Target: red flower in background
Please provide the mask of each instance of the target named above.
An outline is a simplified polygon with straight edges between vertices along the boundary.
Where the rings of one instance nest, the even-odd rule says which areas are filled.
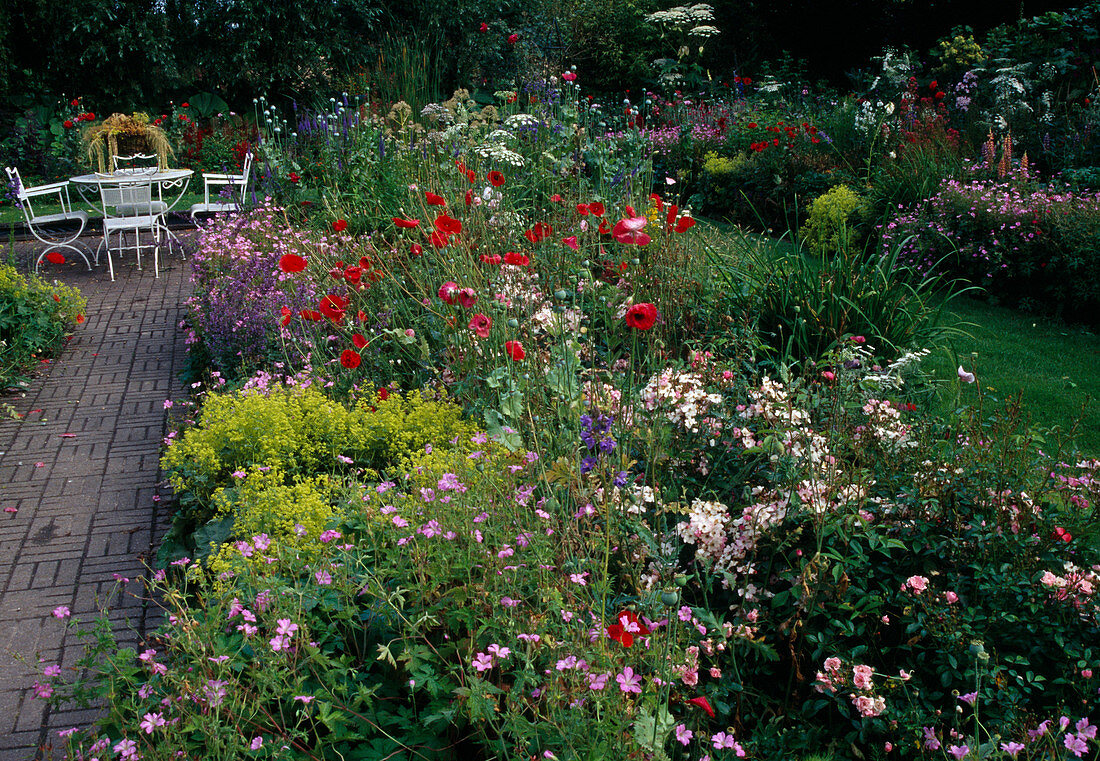
[[[56,264],[65,264],[65,259],[64,255],[57,251],[52,251],[47,254],[45,258],[50,262]]]
[[[413,243],[410,248],[410,255],[417,257],[421,256],[423,252],[423,249],[421,245],[417,243]]]
[[[639,303],[631,306],[627,311],[624,318],[628,326],[635,329],[645,331],[651,329],[655,324],[658,316],[658,312],[655,306],[651,303]]]
[[[650,631],[637,617],[632,611],[624,611],[617,616],[616,623],[607,626],[608,637],[618,642],[627,649],[633,645],[635,635],[641,636],[648,635]]]
[[[498,254],[491,255],[481,254],[478,259],[483,263],[493,265],[499,265],[502,261],[502,257]]]
[[[441,285],[437,293],[438,297],[446,303],[449,304],[454,304],[454,297],[458,290],[458,286],[456,282],[452,281],[448,281]]]
[[[596,201],[588,204],[588,208],[591,214],[598,217],[603,217],[605,213],[605,207],[602,202]]]
[[[687,702],[700,708],[706,712],[711,718],[715,718],[715,713],[708,700],[704,697],[699,696],[688,700]]]
[[[505,351],[512,360],[518,362],[523,360],[526,355],[525,351],[521,343],[513,340],[513,341],[505,341]]]
[[[70,120],[65,120],[63,124],[64,128],[69,129],[71,129],[74,125],[72,121]]]
[[[487,338],[490,334],[492,322],[491,318],[485,314],[478,313],[473,316],[468,324],[468,328],[481,338]]]
[[[296,254],[284,254],[279,260],[278,266],[283,272],[292,274],[303,271],[307,265],[306,259]]]
[[[506,182],[504,175],[498,171],[492,171],[488,173],[487,178],[491,185],[498,187],[502,186]]]
[[[348,225],[347,221],[343,219],[338,219],[332,224],[334,231],[338,232],[342,232],[347,229]]]
[[[367,339],[363,335],[359,333],[355,333],[352,338],[352,342],[355,347],[359,349],[365,348],[368,344]]]
[[[425,193],[425,198],[428,205],[432,205],[445,206],[446,204],[445,199],[438,195],[429,191]]]
[[[420,222],[420,219],[410,220],[394,217],[392,219],[396,227],[400,229],[410,229],[419,226]]]
[[[284,326],[288,325],[291,321],[293,317],[293,311],[284,305],[281,309],[281,317],[280,324]]]
[[[457,234],[462,231],[462,225],[460,221],[444,213],[440,215],[435,219],[434,224],[436,230],[449,236]]]
[[[297,173],[293,171],[289,173],[288,178],[291,182],[296,184],[300,181],[301,177]]]
[[[635,245],[646,245],[651,242],[650,236],[642,231],[646,224],[647,220],[644,216],[632,216],[618,221],[612,231],[613,238],[620,243]]]
[[[350,369],[355,369],[361,364],[362,358],[357,352],[351,349],[345,349],[340,356],[340,361],[343,367]]]
[[[322,298],[319,304],[318,311],[325,317],[335,323],[340,322],[344,316],[347,303],[346,299],[336,294],[329,294]]]
[[[514,33],[508,36],[507,40],[509,44],[514,45],[518,42],[519,38],[519,34]]]
[[[520,266],[528,266],[530,262],[529,256],[516,252],[506,252],[504,259],[505,264]]]
[[[480,26],[480,32],[484,33],[489,31],[489,26],[486,22],[482,22]]]
[[[85,321],[85,315],[83,314],[78,314],[75,320],[77,324],[83,324]]]
[[[552,228],[548,223],[542,222],[538,222],[529,230],[525,232],[525,237],[533,244],[537,244],[553,233]]]

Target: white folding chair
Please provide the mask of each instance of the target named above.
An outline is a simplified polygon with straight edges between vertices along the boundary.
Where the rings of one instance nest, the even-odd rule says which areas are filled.
[[[159,253],[161,233],[163,229],[160,214],[151,212],[152,196],[152,183],[134,178],[115,177],[116,182],[104,182],[100,184],[100,190],[103,213],[104,238],[99,247],[106,251],[111,279],[115,279],[113,266],[112,253],[117,252],[120,257],[129,250],[135,253],[137,265],[140,271],[142,251],[152,249],[154,261],[155,277],[159,277]],[[133,234],[133,245],[126,245],[126,234]],[[148,243],[143,243],[142,238],[148,236]],[[95,256],[98,262],[98,249]]]
[[[245,200],[250,177],[253,160],[253,152],[249,152],[245,155],[241,174],[225,174],[203,173],[204,187],[204,202],[192,205],[189,212],[193,220],[197,214],[230,213],[239,212]],[[216,194],[215,200],[211,201],[211,188],[226,188],[230,197],[219,199]]]
[[[45,246],[36,259],[34,269],[36,273],[42,260],[49,253],[58,249],[68,249],[80,255],[91,271],[92,266],[85,252],[73,245],[82,234],[89,219],[87,213],[72,208],[68,192],[68,181],[30,187],[24,186],[17,168],[5,167],[9,182],[15,186],[18,204],[21,208],[28,228],[33,236]],[[42,215],[36,213],[33,205],[37,202],[40,206],[54,202],[60,206],[60,211]]]

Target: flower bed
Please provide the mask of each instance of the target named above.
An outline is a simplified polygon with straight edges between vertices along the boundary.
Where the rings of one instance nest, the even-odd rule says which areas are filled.
[[[520,116],[501,103],[500,123],[391,134],[341,123],[329,156],[371,155],[361,177],[405,177],[385,185],[397,202],[363,207],[363,218],[386,220],[375,234],[360,236],[349,205],[309,234],[272,222],[271,209],[211,227],[196,265],[195,356],[220,357],[204,403],[171,442],[163,462],[180,499],[173,536],[150,583],[169,615],[137,651],[117,649],[106,622],[93,629],[74,691],[60,666],[49,665],[40,694],[106,697],[107,717],[96,727],[70,735],[74,756],[276,758],[498,757],[505,758],[786,758],[819,751],[834,757],[1059,757],[1093,745],[1100,538],[1095,518],[1100,463],[1040,452],[1013,410],[940,419],[928,414],[918,369],[923,347],[899,344],[878,355],[863,335],[834,334],[801,366],[758,364],[753,290],[741,288],[742,251],[719,251],[674,195],[650,194],[648,158],[617,178],[584,166],[566,121],[578,114],[574,89],[565,90]],[[238,338],[212,315],[239,313]],[[845,296],[867,316],[866,293]],[[307,181],[328,182],[324,162]],[[342,186],[336,198],[370,191]]]

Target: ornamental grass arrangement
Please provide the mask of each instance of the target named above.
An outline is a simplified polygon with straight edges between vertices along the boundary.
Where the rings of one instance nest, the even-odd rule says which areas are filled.
[[[84,135],[89,162],[94,162],[101,173],[107,171],[114,156],[153,152],[158,156],[158,168],[165,171],[168,167],[168,158],[174,154],[171,144],[166,134],[160,127],[150,123],[150,117],[146,113],[135,112],[130,115],[115,113],[101,122],[88,128]]]

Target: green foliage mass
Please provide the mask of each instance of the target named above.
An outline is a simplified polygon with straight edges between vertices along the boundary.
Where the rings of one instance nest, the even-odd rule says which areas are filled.
[[[82,317],[87,303],[77,289],[54,282],[50,283],[34,274],[23,275],[10,265],[0,265],[0,388],[19,382],[34,359],[47,355],[57,350],[65,336]]]
[[[811,252],[821,255],[837,253],[843,245],[851,243],[850,239],[857,227],[857,223],[864,207],[863,199],[846,185],[842,184],[836,186],[817,198],[811,203],[808,218],[802,230],[802,235]]]

